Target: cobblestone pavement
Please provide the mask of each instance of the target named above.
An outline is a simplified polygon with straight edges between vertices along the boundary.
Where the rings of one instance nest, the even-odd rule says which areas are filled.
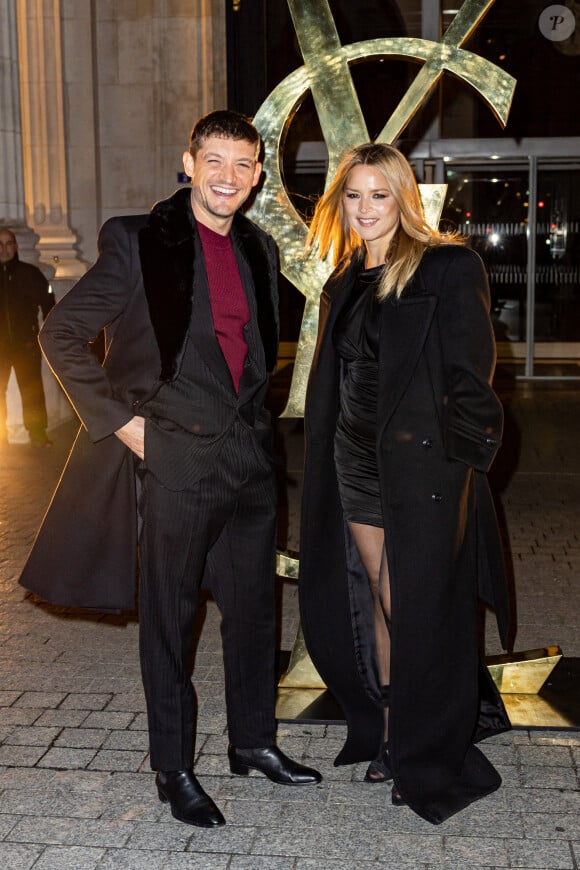
[[[543,870],[580,867],[580,731],[518,730],[486,742],[483,749],[501,771],[505,783],[498,792],[435,828],[405,809],[390,806],[388,789],[363,784],[364,765],[337,769],[331,764],[345,734],[342,726],[280,724],[279,743],[286,751],[321,768],[325,779],[319,787],[287,789],[254,774],[248,779],[232,777],[228,770],[218,613],[209,601],[198,645],[194,677],[199,696],[198,775],[225,813],[227,826],[211,832],[177,823],[158,800],[148,763],[146,725],[138,662],[136,618],[89,615],[32,602],[17,584],[17,577],[62,466],[74,429],[67,425],[56,431],[54,448],[37,451],[20,444],[1,448],[0,460],[0,867],[10,870],[90,870],[94,868],[240,870],[356,870],[378,866],[400,870],[496,870],[511,868]],[[505,384],[507,415],[506,446],[493,471],[513,574],[519,624],[516,650],[559,643],[568,657],[580,657],[580,460],[577,443],[580,426],[580,389],[521,387],[511,395]],[[281,495],[281,541],[297,550],[298,501],[301,483],[301,424],[287,420],[279,422],[280,451],[286,458]],[[280,581],[281,649],[290,649],[298,626],[296,584]],[[487,652],[500,652],[492,627],[488,629]]]

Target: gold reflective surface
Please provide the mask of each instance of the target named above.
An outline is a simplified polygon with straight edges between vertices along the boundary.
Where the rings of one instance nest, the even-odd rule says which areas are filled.
[[[562,657],[562,651],[559,646],[554,646],[490,657],[486,659],[488,669],[500,693],[505,694],[537,694]],[[301,628],[299,627],[287,670],[281,677],[279,685],[286,687],[319,688],[324,687],[324,683],[311,660],[308,653]]]
[[[324,682],[318,673],[310,658],[303,635],[301,627],[299,627],[287,670],[281,677],[278,686],[286,688],[326,689]]]
[[[580,703],[563,689],[558,692],[552,688],[544,697],[538,693],[562,657],[561,648],[555,645],[548,647],[486,658],[487,666],[501,694],[512,727],[533,728],[580,728]],[[324,688],[324,683],[314,667],[308,654],[301,631],[299,630],[287,671],[280,679],[276,707],[276,716],[279,720],[328,721],[343,721],[343,716],[332,696]]]
[[[299,573],[299,558],[293,557],[286,553],[278,551],[276,555],[276,575],[286,577],[292,579],[298,579]]]
[[[434,227],[438,226],[443,208],[447,189],[447,184],[421,184],[418,185],[426,221],[429,225]]]
[[[489,657],[486,662],[491,675],[499,691],[503,694],[537,694],[551,673],[562,657],[562,652],[559,646],[552,646],[518,653]]]
[[[275,714],[278,721],[329,722],[345,722],[340,709],[328,691],[323,689],[289,688],[284,686],[278,689]],[[569,713],[559,704],[552,703],[538,695],[528,694],[507,694],[502,697],[512,728],[537,728],[576,729],[580,728],[580,720],[577,715]]]
[[[276,701],[275,715],[277,720],[293,721],[306,717],[311,719],[307,711],[327,695],[326,689],[311,689],[291,688],[285,687],[278,690]],[[329,721],[326,716],[323,721]]]
[[[557,706],[537,695],[525,694],[505,694],[502,698],[512,727],[551,728],[565,729],[570,727],[578,728],[580,723],[577,719],[569,715]],[[295,698],[294,709],[299,709]]]
[[[327,0],[287,0],[305,63],[281,82],[271,93],[253,118],[265,142],[264,185],[248,215],[276,238],[280,251],[282,272],[305,297],[305,306],[289,398],[282,416],[303,417],[306,386],[316,340],[319,294],[331,270],[331,263],[317,260],[313,251],[307,258],[303,254],[307,226],[290,201],[283,179],[282,158],[286,134],[298,107],[308,92],[312,93],[329,155],[328,178],[332,178],[337,165],[346,149],[368,140],[368,133],[348,67],[352,63],[383,56],[405,57],[422,64],[421,70],[379,136],[378,141],[393,142],[429,96],[445,71],[459,77],[481,94],[502,124],[506,123],[516,81],[490,62],[460,48],[491,6],[494,0],[465,0],[440,43],[415,38],[385,38],[364,41],[345,46],[341,45]]]
[[[328,2],[313,2],[309,0],[287,0],[303,57],[311,76],[310,88],[329,154],[327,180],[333,178],[339,161],[346,148],[345,142],[360,143],[369,140],[368,132],[348,67],[348,58],[341,45]],[[337,109],[344,114],[336,115]]]

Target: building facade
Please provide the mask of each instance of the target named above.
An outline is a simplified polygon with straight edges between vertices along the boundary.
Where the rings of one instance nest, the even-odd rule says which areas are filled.
[[[0,154],[0,224],[16,229],[22,258],[39,265],[51,279],[58,299],[95,260],[98,227],[111,215],[141,213],[180,184],[181,158],[190,125],[203,112],[226,105],[252,115],[277,84],[303,62],[287,0],[2,0],[0,7]],[[548,0],[496,0],[461,47],[493,62],[518,80],[509,120],[503,130],[482,98],[464,83],[447,74],[396,142],[412,160],[420,181],[446,182],[449,186],[444,217],[466,234],[484,259],[490,276],[499,355],[519,377],[579,377],[580,371],[580,114],[574,106],[580,83],[580,3],[570,0],[555,5]],[[327,0],[342,45],[385,36],[440,41],[467,0]],[[284,163],[287,186],[307,220],[314,196],[324,188],[326,161],[324,140],[312,100],[307,94],[297,108],[287,130]],[[377,135],[415,77],[420,66],[410,58],[383,55],[350,68],[371,138]],[[283,339],[294,341],[300,328],[302,298],[288,286],[283,295],[282,317]],[[49,412],[53,425],[69,412],[57,386],[47,377]],[[12,385],[9,400],[14,439],[19,439],[19,399]]]
[[[58,300],[95,260],[98,228],[109,216],[143,212],[178,186],[182,152],[187,146],[189,128],[201,113],[226,103],[225,4],[220,0],[23,0],[2,0],[0,7],[0,155],[0,224],[15,229],[21,258],[39,266],[50,279]],[[49,373],[45,378],[50,424],[54,426],[69,413],[68,405]],[[12,378],[8,397],[11,440],[24,440],[19,396]]]

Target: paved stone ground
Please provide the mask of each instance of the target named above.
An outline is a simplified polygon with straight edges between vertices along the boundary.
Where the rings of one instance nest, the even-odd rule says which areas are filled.
[[[364,766],[335,769],[331,763],[343,739],[343,726],[282,724],[278,741],[288,752],[320,767],[325,779],[319,787],[295,790],[274,785],[262,777],[236,778],[228,774],[218,614],[212,601],[207,606],[196,657],[195,678],[200,704],[197,773],[222,808],[229,824],[214,832],[178,824],[157,799],[147,757],[146,721],[138,668],[136,619],[90,616],[77,611],[56,609],[28,600],[16,580],[63,463],[72,435],[72,425],[56,431],[54,449],[38,451],[19,444],[3,448],[0,458],[0,865],[7,870],[90,870],[94,868],[240,870],[356,870],[378,866],[400,870],[542,870],[580,867],[580,732],[519,730],[487,742],[484,748],[504,776],[503,789],[436,828],[405,809],[389,806],[387,789],[363,785]],[[567,656],[580,657],[580,459],[577,442],[580,425],[580,389],[520,388],[501,382],[507,409],[507,445],[492,474],[505,526],[506,549],[510,555],[519,622],[516,650],[559,643]],[[298,550],[298,501],[301,484],[301,423],[287,420],[279,422],[279,451],[286,458],[282,471],[280,540],[284,546]],[[291,649],[297,626],[297,585],[280,581],[281,649]],[[488,627],[487,652],[500,652],[492,625]]]

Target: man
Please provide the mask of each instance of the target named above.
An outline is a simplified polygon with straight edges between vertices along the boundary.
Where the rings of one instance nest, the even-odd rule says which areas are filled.
[[[51,444],[46,434],[47,416],[41,371],[41,355],[37,340],[39,308],[44,319],[54,304],[54,298],[45,277],[37,267],[19,260],[17,240],[13,232],[6,228],[0,228],[0,445],[8,442],[6,422],[7,418],[6,392],[11,371],[13,367],[22,400],[23,423],[29,434],[30,444],[35,447],[47,446]]]
[[[140,653],[147,704],[151,760],[160,799],[170,803],[173,816],[186,823],[208,827],[224,824],[223,816],[195,778],[192,768],[195,724],[194,695],[187,665],[200,583],[205,577],[221,611],[231,772],[243,775],[256,768],[275,782],[294,785],[320,782],[320,774],[291,760],[275,746],[274,601],[275,495],[269,450],[269,417],[263,405],[269,371],[274,368],[277,350],[277,267],[274,241],[238,212],[261,174],[259,133],[244,117],[228,110],[205,115],[195,124],[183,162],[192,184],[155,206],[150,215],[116,218],[107,222],[100,233],[98,261],[54,310],[42,330],[41,346],[89,434],[79,438],[20,582],[54,603],[123,609],[131,606],[136,518],[134,484],[135,468],[139,485]],[[112,325],[104,368],[99,367],[87,346],[104,326]],[[70,536],[71,517],[77,520]]]

